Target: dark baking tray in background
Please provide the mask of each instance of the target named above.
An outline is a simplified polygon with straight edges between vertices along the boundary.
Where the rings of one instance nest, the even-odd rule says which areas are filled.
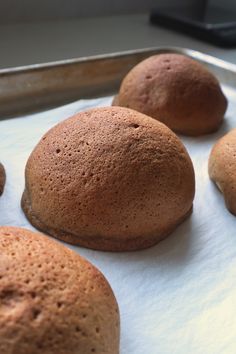
[[[170,4],[165,6],[160,6],[152,10],[150,16],[150,22],[154,25],[162,26],[166,28],[181,32],[185,34],[213,44],[217,46],[228,48],[236,48],[236,14],[235,5],[231,4],[231,9],[217,6],[205,0],[200,0],[194,4],[196,5],[191,6],[191,1],[188,6],[175,6]]]

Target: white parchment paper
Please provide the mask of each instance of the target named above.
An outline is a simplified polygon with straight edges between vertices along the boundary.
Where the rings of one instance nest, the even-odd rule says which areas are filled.
[[[196,175],[196,194],[192,216],[185,222],[168,238],[156,246],[144,251],[125,253],[107,253],[69,246],[87,258],[101,270],[109,281],[117,297],[121,314],[121,354],[236,354],[236,218],[227,211],[224,205],[223,197],[208,178],[207,167],[209,152],[215,141],[236,125],[236,93],[228,88],[223,88],[230,102],[225,122],[217,133],[199,138],[181,138],[186,146],[193,161]],[[5,191],[0,200],[0,224],[20,226],[32,229],[20,208],[20,200],[24,185],[24,169],[27,158],[43,133],[57,123],[79,111],[93,107],[110,105],[111,97],[94,100],[83,100],[45,112],[0,122],[0,160],[6,166],[7,180]]]

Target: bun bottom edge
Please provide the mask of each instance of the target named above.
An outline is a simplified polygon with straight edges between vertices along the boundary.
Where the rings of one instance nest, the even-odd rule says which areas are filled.
[[[173,224],[162,233],[161,234],[157,232],[147,236],[143,237],[142,236],[133,238],[126,239],[114,238],[106,238],[101,236],[89,237],[78,235],[73,234],[69,232],[50,227],[49,227],[39,220],[39,219],[32,210],[31,205],[29,199],[27,195],[27,191],[25,190],[22,196],[21,202],[21,206],[23,210],[26,217],[31,224],[33,226],[40,231],[52,236],[55,238],[70,244],[99,251],[122,252],[136,251],[149,248],[157,244],[171,234],[177,227],[179,225],[189,217],[193,209],[193,204],[190,208],[175,224]]]

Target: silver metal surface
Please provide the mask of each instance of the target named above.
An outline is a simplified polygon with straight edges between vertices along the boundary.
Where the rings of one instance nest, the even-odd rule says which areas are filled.
[[[232,64],[226,62],[208,55],[192,50],[180,48],[148,48],[146,49],[110,54],[68,60],[8,69],[0,70],[0,120],[6,118],[49,108],[54,106],[64,104],[82,98],[88,98],[99,97],[113,94],[117,92],[122,79],[131,68],[139,62],[152,55],[164,53],[177,53],[186,55],[200,62],[216,75],[222,84],[226,84],[230,86],[236,86],[236,65]]]

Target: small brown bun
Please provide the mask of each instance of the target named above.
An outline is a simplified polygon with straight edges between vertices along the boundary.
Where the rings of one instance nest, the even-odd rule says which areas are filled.
[[[0,162],[0,195],[2,195],[2,192],[3,194],[6,178],[6,176],[4,167]]]
[[[234,129],[217,141],[212,150],[209,159],[209,175],[211,179],[215,182],[219,189],[223,194],[227,208],[232,214],[236,215],[236,129]]]
[[[185,56],[177,54],[163,54],[153,56],[141,62],[130,71],[123,80],[120,87],[119,94],[113,105],[117,105],[134,109],[150,116],[162,122],[174,131],[182,134],[195,136],[203,134],[211,133],[217,130],[221,124],[227,107],[227,101],[215,76],[211,73],[201,64]]]
[[[115,95],[112,102],[112,106],[119,106],[119,102],[118,95]]]

